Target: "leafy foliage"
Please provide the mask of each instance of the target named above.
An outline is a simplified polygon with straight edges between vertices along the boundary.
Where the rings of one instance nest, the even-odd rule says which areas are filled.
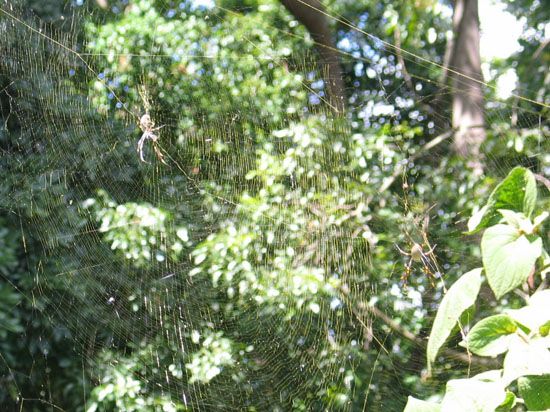
[[[457,325],[460,324],[460,319],[464,311],[471,307],[475,302],[481,286],[481,269],[475,269],[463,275],[455,284],[453,284],[442,300],[434,322],[428,343],[427,351],[428,367],[429,372],[439,350],[448,338]]]
[[[474,244],[463,241],[461,219],[493,185],[493,174],[479,181],[449,149],[449,140],[427,149],[426,145],[442,128],[435,125],[443,116],[424,104],[434,98],[439,70],[408,59],[404,69],[397,54],[331,18],[346,72],[350,119],[334,118],[321,106],[324,86],[308,34],[277,1],[218,2],[223,8],[205,9],[183,1],[118,1],[104,10],[87,1],[82,18],[67,24],[78,2],[67,3],[68,13],[55,1],[40,2],[46,20],[60,25],[40,27],[41,33],[81,53],[89,67],[71,53],[0,14],[0,24],[11,28],[2,44],[1,79],[0,165],[6,178],[0,189],[0,293],[1,403],[7,409],[42,410],[52,404],[70,410],[268,409],[291,410],[397,410],[403,408],[405,391],[427,396],[439,388],[422,378],[423,339],[431,323],[431,314],[443,291],[442,283],[433,288],[421,265],[413,265],[408,291],[399,282],[405,259],[394,246],[406,248],[428,236],[437,246],[432,259],[440,263],[447,283],[464,273],[443,298],[428,346],[431,372],[442,382],[467,372],[439,351],[446,340],[456,342],[456,325],[465,325],[464,315],[480,292],[480,269],[466,273],[478,260]],[[545,204],[536,196],[533,176],[521,167],[494,191],[475,230],[485,229],[483,255],[486,276],[495,293],[507,297],[506,308],[519,306],[510,291],[530,278],[534,262],[544,277],[544,214],[534,217],[535,204]],[[441,59],[450,22],[442,7],[431,1],[327,2],[332,15],[342,17],[393,43],[398,32],[403,46],[434,62]],[[542,346],[529,351],[511,338],[521,332],[531,339],[548,337],[548,324],[537,293],[526,307],[473,327],[468,336],[472,353],[505,353],[520,395],[528,406],[541,407],[535,394],[544,385],[543,364],[523,366],[524,356],[543,358]],[[495,129],[487,144],[489,171],[501,172],[489,162],[508,164],[528,161],[534,171],[546,168],[542,132],[531,129],[519,138],[516,129]],[[170,166],[141,163],[136,154],[139,117],[148,110],[160,127],[159,141]],[[481,400],[486,407],[516,402],[494,375],[477,378],[492,396]],[[499,266],[498,253],[520,246],[527,252],[518,266]],[[473,382],[454,381],[449,387],[448,404]],[[476,308],[481,319],[493,309],[486,299]],[[506,236],[491,236],[495,223],[506,228]],[[438,405],[411,400],[418,407],[437,410]],[[412,89],[403,80],[405,67],[414,81]]]
[[[490,358],[505,353],[502,369],[485,372],[468,379],[449,380],[441,405],[433,404],[433,409],[482,411],[511,410],[519,399],[509,388],[516,379],[519,391],[529,409],[544,410],[550,407],[548,386],[543,388],[542,384],[547,381],[550,374],[550,346],[545,325],[550,321],[550,290],[544,288],[537,291],[527,299],[526,305],[519,309],[506,310],[501,313],[483,318],[474,325],[461,344],[469,353]],[[533,276],[544,268],[544,263],[539,261],[542,251],[542,241],[537,230],[548,213],[543,214],[533,222],[526,217],[532,214],[537,196],[534,178],[529,170],[522,168],[515,168],[494,191],[484,209],[491,210],[496,203],[514,199],[518,200],[506,202],[514,209],[501,211],[502,221],[492,225],[487,224],[482,240],[482,256],[489,285],[497,298],[518,287],[526,281],[528,276]],[[476,298],[478,289],[480,268],[462,276],[446,294],[438,311],[428,346],[428,366],[435,360],[435,355],[451,329],[460,324],[460,314],[474,303],[469,300],[462,304],[456,297],[458,293]],[[426,405],[410,398],[405,411],[426,411]],[[520,246],[515,239],[526,239],[529,235],[533,241]],[[455,314],[448,316],[449,307],[454,300]],[[516,254],[513,262],[507,259],[512,254]],[[527,202],[523,199],[534,199]],[[506,240],[513,239],[511,244]]]

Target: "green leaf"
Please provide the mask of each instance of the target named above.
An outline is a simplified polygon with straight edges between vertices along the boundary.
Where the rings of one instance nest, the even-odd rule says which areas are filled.
[[[524,234],[532,234],[534,229],[533,223],[521,212],[516,212],[504,209],[499,209],[499,213],[503,216],[503,220],[509,225],[513,227]]]
[[[544,280],[546,277],[546,275],[550,274],[550,256],[547,251],[543,249],[541,261],[543,261],[541,265],[543,269],[540,272],[541,279]]]
[[[533,222],[533,226],[535,230],[538,229],[539,225],[540,227],[548,217],[550,214],[549,212],[545,211],[541,213],[541,214],[534,218]]]
[[[471,330],[467,337],[467,346],[470,351],[481,356],[496,356],[507,351],[511,335],[515,333],[518,327],[512,318],[507,315],[501,314],[485,318],[476,324]]]
[[[404,412],[437,412],[441,411],[441,405],[434,403],[421,400],[415,398],[411,396],[409,396],[405,407]]]
[[[524,235],[512,226],[500,224],[488,228],[484,233],[482,238],[481,245],[483,263],[490,287],[498,298],[517,287],[526,281],[533,268],[536,261],[542,252],[542,240],[538,237],[531,241]]]
[[[449,412],[453,411],[484,412],[493,411],[506,400],[506,396],[505,387],[499,382],[488,382],[475,379],[459,379],[455,380],[450,380],[447,384],[446,393],[442,402],[442,411]]]
[[[503,379],[505,384],[508,384],[520,377],[531,375],[545,375],[550,374],[550,353],[548,350],[548,342],[546,338],[539,338],[529,339],[515,335],[513,335],[510,341],[508,353],[506,354],[503,365]]]
[[[518,323],[528,328],[530,330],[526,333],[539,331],[543,337],[544,336],[540,329],[541,327],[544,332],[544,325],[550,323],[550,289],[545,289],[547,290],[538,291],[529,298],[527,305],[519,309],[509,310],[505,312]]]
[[[506,391],[506,397],[503,403],[497,407],[496,412],[508,411],[512,409],[516,404],[516,398],[515,394],[509,391]]]
[[[427,345],[427,351],[428,373],[431,373],[431,366],[435,359],[440,348],[445,342],[456,325],[462,313],[467,309],[474,304],[481,285],[481,268],[477,268],[465,274],[453,284],[443,298],[435,318]]]
[[[482,229],[480,225],[484,217],[488,212],[489,208],[486,204],[478,211],[472,215],[468,221],[467,225],[468,229],[468,233],[472,234]]]
[[[548,335],[550,331],[550,321],[547,321],[546,323],[540,326],[539,331],[540,335],[544,337],[548,336]]]
[[[484,381],[497,382],[501,380],[502,376],[502,370],[498,369],[500,370],[491,370],[480,373],[474,376],[473,379]]]
[[[518,388],[520,396],[522,397],[527,407],[531,411],[546,411],[550,409],[550,373],[549,375],[539,376],[529,376],[518,378]]]
[[[535,176],[528,169],[521,167],[515,167],[508,175],[494,190],[490,196],[485,206],[468,221],[468,230],[473,233],[498,223],[500,219],[499,209],[505,209],[523,213],[529,218],[534,210],[537,196]]]

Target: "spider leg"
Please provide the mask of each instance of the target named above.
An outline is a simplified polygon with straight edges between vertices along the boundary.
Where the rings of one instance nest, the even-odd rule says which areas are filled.
[[[424,271],[428,278],[432,287],[434,287],[436,286],[435,282],[436,278],[435,274],[433,272],[425,262],[423,262],[424,264]]]
[[[153,148],[157,157],[158,160],[162,163],[166,165],[168,165],[167,164],[164,159],[164,156],[161,151],[156,142],[157,141],[153,141]]]
[[[411,254],[404,251],[396,244],[395,245],[395,246],[401,254],[405,255],[406,256],[411,256]]]
[[[423,272],[425,273],[429,280],[433,288],[434,286],[435,288],[435,283],[437,279],[437,274],[441,275],[440,274],[438,267],[434,260],[427,257],[425,253],[421,255],[421,260],[423,268]]]
[[[143,146],[143,140],[144,140],[142,136],[138,141],[137,146],[136,152],[137,151],[139,155],[141,151]]]
[[[148,133],[148,137],[151,141],[156,142],[158,140],[158,136],[155,134],[149,131]]]
[[[144,132],[142,135],[142,136],[138,142],[137,147],[137,151],[139,155],[139,157],[142,162],[147,163],[144,158],[143,153],[143,148],[145,141],[148,137],[149,138],[148,132]]]
[[[406,265],[405,270],[401,278],[402,283],[403,281],[404,288],[406,288],[408,279],[411,273],[413,260],[412,257]]]
[[[425,252],[424,251],[424,255],[427,255],[425,256],[432,254],[434,251],[437,245],[436,243],[429,251]]]
[[[424,267],[428,267],[432,273],[438,270],[435,264],[434,265],[435,259],[435,257],[432,257],[425,253],[421,255],[421,260]]]

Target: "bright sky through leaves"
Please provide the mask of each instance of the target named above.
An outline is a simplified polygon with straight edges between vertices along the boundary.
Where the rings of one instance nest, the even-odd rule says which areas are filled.
[[[518,40],[522,33],[523,19],[519,19],[506,11],[504,4],[495,2],[491,0],[484,0],[479,3],[479,11],[481,26],[481,55],[485,62],[483,69],[485,80],[490,80],[491,76],[490,71],[490,61],[495,58],[500,59],[505,59],[521,49]],[[510,69],[500,76],[497,82],[497,94],[499,98],[504,99],[510,96],[514,89],[517,81],[517,77],[513,69]]]

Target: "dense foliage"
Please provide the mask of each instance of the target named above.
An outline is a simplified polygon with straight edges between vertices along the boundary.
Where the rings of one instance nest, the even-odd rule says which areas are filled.
[[[443,298],[434,322],[427,349],[428,370],[430,370],[442,345],[455,327],[459,327],[464,339],[461,343],[470,355],[493,357],[504,354],[502,369],[489,370],[467,379],[450,380],[446,386],[446,392],[441,404],[423,402],[410,397],[405,411],[472,410],[513,410],[520,402],[529,410],[547,410],[550,406],[548,388],[550,372],[550,342],[548,338],[550,329],[549,290],[542,287],[530,296],[525,296],[525,302],[520,308],[501,308],[499,313],[479,320],[466,335],[462,325],[464,312],[473,306],[480,291],[483,270],[490,287],[496,297],[500,298],[528,281],[533,285],[536,277],[544,281],[549,269],[550,259],[547,250],[543,248],[544,221],[548,218],[548,211],[535,213],[537,194],[535,177],[528,169],[516,168],[495,189],[482,209],[469,220],[469,228],[474,232],[485,229],[481,242],[483,268],[477,268],[463,275],[449,290]],[[512,392],[516,386],[519,394]]]
[[[547,320],[529,314],[544,312],[548,263],[548,221],[535,213],[549,208],[548,189],[534,180],[549,173],[547,106],[521,101],[497,102],[488,88],[488,137],[484,147],[485,176],[476,176],[452,150],[447,111],[437,112],[430,103],[439,98],[440,66],[428,62],[442,63],[450,24],[449,4],[433,1],[328,1],[329,21],[341,54],[348,105],[347,116],[335,116],[326,106],[324,80],[310,35],[278,1],[218,1],[216,7],[203,7],[192,1],[28,1],[40,19],[4,0],[1,4],[0,121],[0,345],[0,403],[5,409],[114,411],[185,410],[402,410],[408,395],[437,402],[459,392],[452,383],[472,372],[496,388],[495,365],[479,358],[512,352],[512,334],[547,343]],[[536,397],[549,369],[526,369],[498,386],[503,390],[520,377],[505,399],[486,397],[492,406],[511,405],[521,397],[531,411],[548,404]],[[542,101],[548,98],[544,74],[522,56],[517,67],[521,94]],[[136,153],[140,117],[146,112],[156,121],[158,142],[145,141],[145,164]],[[530,9],[528,22],[539,35],[541,22],[529,1],[509,3],[518,14]],[[466,280],[480,288],[458,306],[447,303]],[[502,262],[521,249],[525,252],[512,274],[502,272]],[[455,307],[453,323],[437,327],[444,305]],[[414,57],[384,46],[361,30],[418,54]],[[488,343],[480,328],[489,320],[497,323]],[[481,286],[481,271],[470,271],[482,263],[489,287]],[[534,49],[540,37],[529,31],[526,41]],[[480,255],[477,237],[464,232],[483,229]],[[508,234],[506,245],[491,233],[500,229]],[[528,184],[510,184],[515,172]],[[515,62],[498,62],[501,71],[515,66]],[[158,144],[165,160],[156,157],[152,144]],[[508,122],[512,113],[520,113],[519,122]],[[423,256],[415,258],[414,246],[419,245]],[[503,183],[497,185],[515,165],[519,165]],[[536,59],[548,58],[544,46]]]

